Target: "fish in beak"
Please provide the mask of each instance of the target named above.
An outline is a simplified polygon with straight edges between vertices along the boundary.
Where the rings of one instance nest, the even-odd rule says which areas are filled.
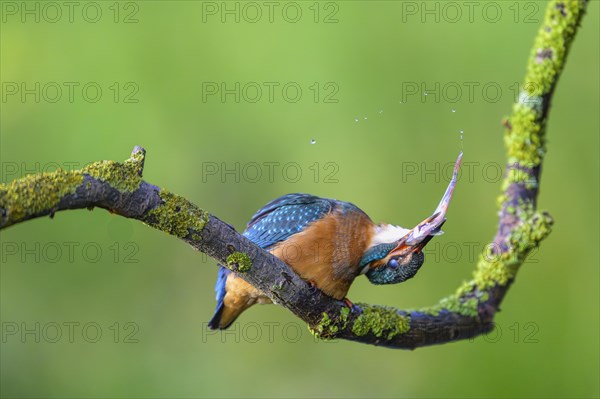
[[[400,240],[395,248],[388,254],[387,258],[404,257],[411,253],[420,253],[425,246],[434,236],[443,234],[441,227],[446,221],[446,215],[453,192],[455,187],[463,153],[462,150],[459,154],[454,166],[453,175],[444,195],[436,209],[432,215],[424,220],[412,229]]]

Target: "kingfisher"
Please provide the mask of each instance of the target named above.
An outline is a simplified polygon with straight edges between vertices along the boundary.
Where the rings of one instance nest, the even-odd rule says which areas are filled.
[[[416,274],[424,262],[423,248],[433,237],[442,233],[441,229],[456,182],[462,156],[462,151],[456,160],[452,178],[438,206],[432,215],[411,229],[385,223],[375,224],[366,213],[352,203],[300,193],[288,194],[269,202],[255,213],[248,223],[243,235],[262,248],[270,252],[290,266],[298,275],[331,297],[345,301],[348,306],[353,304],[345,297],[355,278],[363,274],[374,284],[394,284],[408,280]],[[273,303],[265,294],[220,264],[215,288],[217,304],[216,311],[207,326],[212,329],[227,329],[243,311],[255,304]]]

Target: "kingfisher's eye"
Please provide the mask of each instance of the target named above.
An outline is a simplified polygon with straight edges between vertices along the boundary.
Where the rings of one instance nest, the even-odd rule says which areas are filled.
[[[397,259],[392,259],[388,262],[388,266],[393,269],[395,269],[397,268],[399,264]]]

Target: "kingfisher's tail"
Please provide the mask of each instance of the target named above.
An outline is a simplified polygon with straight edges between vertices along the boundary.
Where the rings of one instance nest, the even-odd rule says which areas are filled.
[[[255,303],[255,299],[248,295],[248,290],[254,288],[241,279],[236,277],[226,268],[219,266],[218,278],[215,286],[217,305],[214,315],[208,323],[209,329],[226,329],[233,323],[242,312]],[[227,292],[227,280],[230,276],[233,281],[230,286],[231,292]]]
[[[222,330],[227,329],[248,306],[240,307],[235,308],[226,306],[224,302],[220,302],[217,306],[216,310],[212,318],[208,323],[208,327],[213,330],[218,329]]]
[[[227,278],[231,272],[227,269],[220,265],[219,266],[218,275],[217,280],[215,286],[216,297],[217,303],[216,311],[211,319],[208,323],[208,328],[213,329],[225,328],[228,326],[222,326],[222,317],[225,306],[224,301],[226,293],[226,284]]]

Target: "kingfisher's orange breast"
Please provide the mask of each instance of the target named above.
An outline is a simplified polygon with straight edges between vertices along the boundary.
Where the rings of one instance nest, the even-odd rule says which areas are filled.
[[[358,274],[358,268],[360,261],[374,234],[375,226],[368,216],[360,211],[343,212],[335,209],[333,212],[310,224],[302,231],[292,236],[287,240],[278,244],[271,249],[272,253],[292,267],[302,278],[313,283],[325,293],[337,299],[343,299],[346,295],[352,282]]]

